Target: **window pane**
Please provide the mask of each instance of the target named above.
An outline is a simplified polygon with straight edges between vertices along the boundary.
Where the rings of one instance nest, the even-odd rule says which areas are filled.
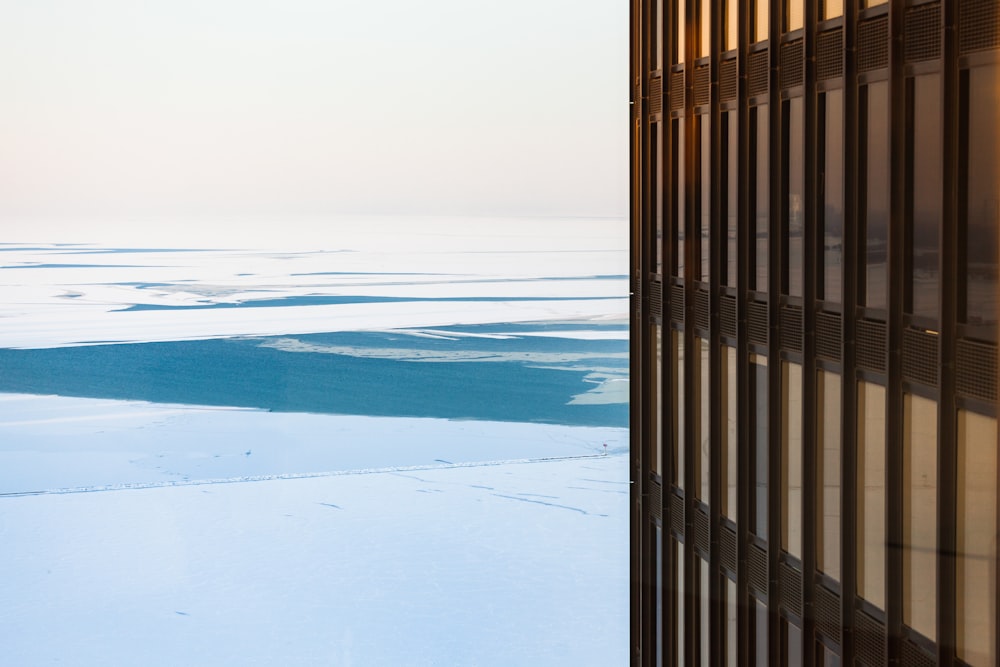
[[[911,192],[909,254],[910,273],[905,303],[907,313],[938,320],[940,284],[939,251],[939,239],[942,214],[942,138],[940,76],[936,73],[913,78],[911,94],[913,121],[912,131],[913,153],[907,164],[911,172]]]
[[[754,5],[753,33],[751,42],[755,43],[768,39],[769,4],[768,0],[755,0]]]
[[[820,298],[828,302],[842,303],[842,269],[844,202],[843,135],[843,90],[835,89],[825,93],[820,104],[822,119],[823,152],[821,182],[823,190],[823,244]]]
[[[903,483],[904,487],[903,558],[903,621],[929,639],[936,639],[936,615],[937,489],[937,402],[922,397],[904,394]]]
[[[751,288],[760,291],[768,291],[768,244],[769,222],[769,153],[768,149],[769,133],[768,105],[761,105],[751,110],[752,144],[751,149],[757,169],[752,176],[753,184],[755,220],[753,241],[751,245],[752,259]]]
[[[655,161],[649,175],[651,190],[654,194],[655,240],[652,251],[655,267],[655,273],[662,275],[663,271],[664,203],[664,188],[658,186],[663,176],[663,137],[659,130],[661,123],[652,123],[650,129],[654,149]]]
[[[673,412],[673,441],[672,445],[674,466],[673,475],[673,482],[678,488],[683,489],[684,481],[685,449],[683,445],[684,433],[684,385],[683,381],[684,345],[684,337],[682,333],[675,331],[671,331],[672,343],[671,385],[674,389]]]
[[[699,5],[700,11],[699,20],[700,32],[699,49],[698,53],[699,57],[704,57],[710,55],[711,51],[711,5],[710,0],[700,0]]]
[[[786,133],[784,144],[787,151],[785,165],[787,172],[787,196],[783,236],[785,260],[787,264],[787,272],[783,281],[784,292],[791,296],[801,297],[803,293],[803,249],[804,215],[804,107],[803,97],[789,99],[785,106],[787,115],[784,126]]]
[[[675,172],[676,177],[672,186],[676,204],[675,215],[672,222],[673,242],[673,255],[674,275],[684,277],[685,251],[684,245],[685,233],[685,174],[684,169],[685,137],[684,128],[682,120],[674,120],[673,125],[675,152],[674,159]]]
[[[768,619],[767,606],[759,600],[754,599],[754,617],[753,621],[754,631],[753,635],[756,661],[757,667],[769,667],[768,648]]]
[[[963,273],[965,297],[964,320],[981,329],[980,336],[995,340],[997,323],[998,231],[1000,227],[1000,77],[1000,66],[971,67],[966,76],[967,120],[967,144],[966,153],[967,167],[966,202],[967,213],[966,246],[967,258]]]
[[[865,206],[864,210],[865,218],[864,236],[865,250],[865,273],[863,277],[864,288],[862,301],[863,305],[874,308],[886,308],[889,195],[889,138],[888,115],[888,81],[873,83],[862,89],[862,96],[866,129],[862,141],[866,154]]]
[[[684,609],[685,568],[684,561],[684,545],[674,540],[675,548],[676,576],[675,616],[675,665],[683,664],[684,658],[684,640],[685,636]]]
[[[655,439],[650,445],[650,468],[663,478],[661,450],[663,441],[663,415],[662,408],[663,402],[662,381],[662,327],[653,324],[655,345],[655,360],[650,369],[650,382],[652,398],[652,412],[655,416]]]
[[[787,32],[797,30],[803,27],[804,13],[803,0],[785,0],[784,5],[785,9],[784,24],[784,31]]]
[[[738,148],[737,144],[738,136],[738,117],[736,112],[725,112],[723,116],[722,130],[724,134],[722,145],[725,151],[725,180],[726,214],[727,220],[725,249],[727,270],[724,276],[725,284],[735,288],[737,281],[737,271],[738,195]]]
[[[685,36],[686,32],[685,25],[686,20],[685,11],[685,0],[675,0],[674,4],[677,18],[675,24],[675,57],[674,62],[679,63],[685,62],[686,57],[685,53],[686,45]]]
[[[700,150],[699,154],[700,166],[700,177],[698,186],[700,191],[700,233],[699,264],[699,279],[704,282],[708,282],[710,278],[710,246],[711,212],[711,123],[708,115],[703,115],[698,118],[700,130]]]
[[[725,591],[726,597],[727,631],[726,629],[726,663],[727,667],[737,667],[738,663],[738,621],[737,592],[736,583],[726,577],[726,587]]]
[[[797,667],[803,663],[803,645],[802,630],[793,623],[785,619],[781,620],[784,645],[784,652],[782,664],[791,667]]]
[[[877,607],[885,609],[885,486],[885,387],[862,381],[858,385],[857,483],[858,569],[858,594]]]
[[[755,534],[764,539],[768,539],[767,504],[768,492],[768,379],[767,358],[753,353],[750,357],[751,369],[751,382],[753,394],[753,417],[754,421],[752,449],[753,467],[751,529]]]
[[[781,462],[783,499],[781,503],[782,523],[781,547],[794,557],[801,558],[802,508],[802,368],[799,364],[782,362],[782,458]]]
[[[957,655],[971,665],[995,665],[998,658],[996,630],[997,614],[997,459],[998,436],[997,419],[959,409],[958,426],[957,590]]]
[[[841,479],[841,378],[838,374],[820,370],[819,375],[817,405],[818,419],[817,433],[818,439],[817,480],[820,485],[818,492],[818,511],[819,529],[816,536],[819,541],[817,552],[817,566],[819,570],[836,579],[840,580]]]
[[[654,65],[652,69],[662,69],[663,65],[663,45],[664,37],[663,33],[664,19],[663,11],[664,5],[664,0],[656,0],[653,21],[655,25],[655,42]]]
[[[842,15],[844,7],[843,4],[843,0],[822,0],[822,16],[823,20],[834,18]]]
[[[698,426],[699,431],[697,440],[699,453],[698,468],[699,487],[698,498],[708,506],[710,498],[711,450],[710,425],[710,408],[711,404],[710,383],[710,369],[709,346],[708,341],[698,338],[698,360],[699,408],[700,418]]]
[[[663,628],[664,612],[663,608],[664,598],[664,592],[666,588],[663,584],[663,532],[661,527],[655,527],[656,563],[656,571],[655,575],[656,583],[656,593],[655,602],[656,608],[655,615],[656,628]],[[663,637],[658,637],[656,644],[657,660],[659,664],[663,664],[662,660],[663,652]]]
[[[728,51],[737,48],[738,44],[738,5],[737,0],[725,0],[725,10],[726,14],[725,19],[726,23],[725,28],[725,37],[724,50]]]
[[[722,465],[723,508],[722,513],[735,522],[737,511],[737,395],[736,365],[737,357],[735,348],[726,346],[722,358],[723,367],[721,373],[721,377],[723,384],[721,395],[725,403],[723,413],[726,419],[726,427],[723,431],[724,442],[721,450],[725,459]]]
[[[710,582],[711,575],[709,563],[697,557],[696,561],[698,565],[700,586],[699,597],[699,649],[700,653],[699,664],[708,666],[710,651],[710,621],[711,617]]]
[[[868,8],[876,6],[887,3],[889,0],[862,0],[862,5],[864,8]]]

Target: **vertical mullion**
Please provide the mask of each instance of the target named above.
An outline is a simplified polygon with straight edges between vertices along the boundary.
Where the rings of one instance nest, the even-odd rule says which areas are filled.
[[[943,166],[941,240],[941,292],[939,321],[941,322],[938,432],[938,482],[937,637],[938,663],[944,665],[953,662],[956,651],[956,579],[957,453],[957,412],[955,408],[955,351],[958,311],[958,260],[959,250],[960,168],[960,74],[958,66],[957,25],[958,2],[943,1],[942,40],[943,44],[942,93]]]

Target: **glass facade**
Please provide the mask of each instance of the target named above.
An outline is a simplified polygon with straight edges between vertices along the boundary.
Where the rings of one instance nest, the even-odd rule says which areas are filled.
[[[1000,5],[996,0],[822,1],[721,1],[633,0],[633,200],[648,208],[632,210],[632,336],[641,342],[632,367],[633,665],[997,665],[1000,661],[1000,594],[997,328],[1000,295]],[[648,70],[658,48],[674,56],[663,70]],[[641,26],[662,13],[667,23],[654,31]],[[664,251],[643,247],[655,238]]]

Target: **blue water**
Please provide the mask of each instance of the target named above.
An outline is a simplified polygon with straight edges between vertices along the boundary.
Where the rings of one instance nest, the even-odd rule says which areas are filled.
[[[555,323],[551,324],[497,324],[440,328],[436,332],[515,334],[510,338],[427,338],[396,332],[350,332],[172,342],[102,345],[30,350],[0,349],[0,391],[189,404],[248,407],[280,411],[555,423],[594,426],[627,426],[627,403],[570,405],[571,398],[595,387],[593,372],[604,378],[628,378],[628,343],[624,340],[590,340],[518,335],[547,329],[558,330],[587,329],[624,330],[624,324]],[[270,346],[293,339],[300,348],[308,345],[323,351],[287,351]],[[414,361],[431,355],[436,361]]]

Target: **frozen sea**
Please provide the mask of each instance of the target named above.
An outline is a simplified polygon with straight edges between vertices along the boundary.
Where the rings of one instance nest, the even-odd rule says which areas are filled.
[[[375,224],[331,223],[328,237],[294,245],[203,247],[40,242],[0,244],[0,535],[6,548],[0,552],[0,664],[298,665],[618,665],[628,660],[628,347],[627,231],[624,222],[611,220],[455,221],[384,219]]]

